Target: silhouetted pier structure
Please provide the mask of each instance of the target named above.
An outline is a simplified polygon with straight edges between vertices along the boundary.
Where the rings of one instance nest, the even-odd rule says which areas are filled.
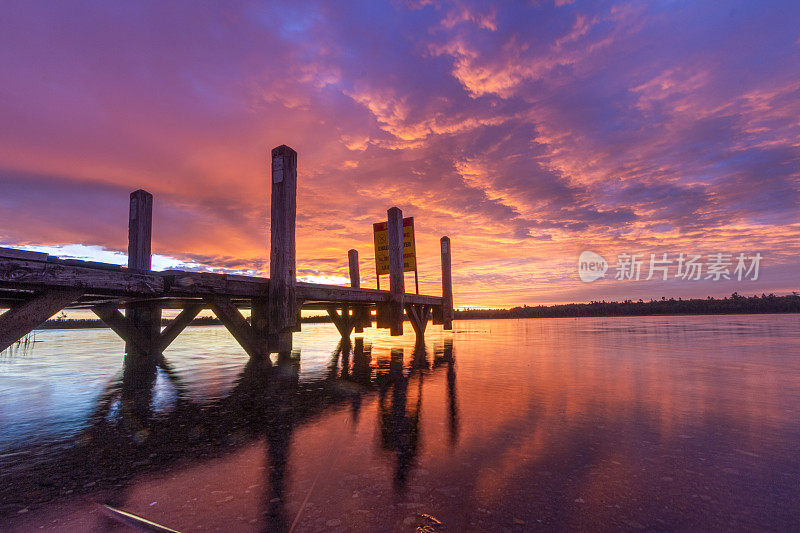
[[[351,287],[297,282],[295,265],[295,230],[297,171],[297,153],[283,144],[271,151],[271,215],[270,278],[172,270],[157,272],[151,270],[152,195],[142,189],[131,193],[129,217],[128,266],[73,260],[63,260],[41,253],[0,247],[0,308],[9,308],[0,318],[0,351],[12,345],[55,314],[65,309],[90,309],[126,342],[126,359],[149,367],[161,361],[161,354],[180,333],[204,309],[211,309],[251,358],[268,358],[270,353],[286,353],[292,350],[292,333],[300,330],[300,309],[326,310],[343,339],[348,342],[351,333],[373,323],[373,309],[377,327],[390,329],[391,335],[403,335],[404,312],[408,316],[419,342],[423,342],[428,319],[451,330],[453,314],[449,237],[441,238],[442,280],[442,297],[406,293],[403,268],[403,215],[396,206],[388,210],[390,291],[360,288],[357,250],[348,251]],[[180,313],[162,331],[161,317],[163,309],[180,309]],[[251,309],[250,322],[241,314],[241,309]]]

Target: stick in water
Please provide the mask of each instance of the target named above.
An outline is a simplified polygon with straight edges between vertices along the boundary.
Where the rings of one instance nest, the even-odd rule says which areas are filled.
[[[135,527],[144,531],[159,533],[180,533],[180,532],[153,522],[128,512],[114,508],[105,504],[101,504],[101,509],[105,515],[113,519]]]

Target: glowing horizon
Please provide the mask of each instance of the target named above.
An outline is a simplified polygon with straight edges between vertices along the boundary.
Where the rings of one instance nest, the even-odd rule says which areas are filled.
[[[440,293],[439,236],[451,236],[456,307],[502,307],[586,301],[788,293],[799,289],[800,246],[800,30],[800,6],[792,2],[744,3],[721,10],[718,3],[538,2],[526,5],[419,1],[333,5],[309,3],[287,8],[240,2],[182,8],[166,5],[19,4],[0,17],[0,65],[5,75],[0,94],[0,246],[67,251],[65,255],[119,261],[126,248],[128,193],[141,187],[155,195],[153,245],[157,268],[219,268],[267,276],[269,220],[268,153],[282,143],[298,151],[297,271],[302,280],[332,283],[347,280],[347,249],[359,249],[363,287],[375,287],[371,224],[386,219],[386,209],[395,205],[415,218],[421,293]],[[613,260],[619,253],[763,254],[759,280],[580,281],[576,264],[585,249]]]

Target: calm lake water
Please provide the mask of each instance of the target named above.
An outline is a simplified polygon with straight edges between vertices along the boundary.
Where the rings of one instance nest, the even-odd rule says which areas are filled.
[[[106,330],[40,331],[30,349],[0,355],[0,530],[127,531],[102,511],[103,502],[180,531],[515,531],[545,529],[604,530],[701,530],[760,529],[800,530],[800,316],[760,316],[593,318],[457,321],[451,333],[431,326],[424,348],[416,348],[409,323],[402,338],[369,327],[351,349],[337,350],[338,337],[332,324],[305,325],[295,337],[296,353],[270,367],[250,362],[223,327],[189,327],[164,354],[170,366],[151,376],[131,376],[122,369],[123,342]]]

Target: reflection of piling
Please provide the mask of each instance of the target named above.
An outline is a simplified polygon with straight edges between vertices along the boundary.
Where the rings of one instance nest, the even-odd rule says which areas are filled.
[[[48,446],[51,459],[44,463],[35,461],[15,472],[2,472],[6,490],[0,492],[7,505],[30,505],[21,497],[36,493],[49,498],[62,494],[65,486],[77,494],[103,492],[106,504],[124,508],[131,482],[144,472],[164,472],[178,460],[203,460],[224,455],[255,439],[264,442],[267,459],[259,508],[263,531],[284,531],[288,529],[284,502],[290,485],[292,436],[301,424],[317,420],[326,409],[352,401],[354,422],[358,420],[361,399],[377,394],[380,433],[378,445],[389,453],[396,488],[402,491],[421,446],[421,409],[424,369],[421,363],[425,357],[416,349],[409,375],[404,375],[403,349],[393,349],[390,357],[379,356],[379,367],[373,374],[371,346],[360,336],[353,341],[352,362],[349,378],[333,376],[299,381],[299,352],[281,353],[273,366],[267,358],[250,358],[243,367],[233,388],[222,397],[198,402],[186,388],[177,372],[163,358],[159,364],[164,373],[126,365],[97,399],[96,409],[87,418],[87,424],[82,434]],[[165,375],[178,393],[172,406],[156,408],[153,402],[157,375]],[[451,443],[458,429],[455,395],[455,370],[448,364],[447,384],[451,417]],[[452,344],[446,341],[444,350],[435,345],[434,370],[452,359]],[[49,479],[54,483],[41,485],[36,480]],[[68,478],[61,478],[57,472],[70,472]],[[417,387],[412,386],[414,377],[420,377]],[[41,445],[31,442],[31,447],[37,451]]]
[[[391,385],[392,391],[388,406],[386,403],[387,395],[385,390],[380,394],[378,406],[382,448],[394,453],[396,462],[395,467],[394,484],[396,489],[401,490],[405,488],[409,471],[418,452],[420,427],[419,423],[421,411],[423,374],[419,374],[419,389],[416,403],[410,413],[407,407],[409,378],[403,375],[403,351],[399,349],[392,349],[387,387]]]
[[[458,442],[460,424],[457,400],[455,360],[453,354],[453,343],[452,339],[446,339],[442,347],[435,347],[434,368],[446,363],[447,367],[447,391],[448,413],[448,425],[449,441],[452,448]]]
[[[149,437],[149,425],[152,415],[154,388],[157,377],[157,371],[156,366],[144,365],[139,361],[132,364],[124,364],[121,391],[121,405],[122,421],[131,436],[138,445]]]
[[[369,346],[365,348],[363,337],[356,337],[353,351],[353,357],[352,380],[357,383],[364,385],[369,385],[371,376],[371,349]]]

